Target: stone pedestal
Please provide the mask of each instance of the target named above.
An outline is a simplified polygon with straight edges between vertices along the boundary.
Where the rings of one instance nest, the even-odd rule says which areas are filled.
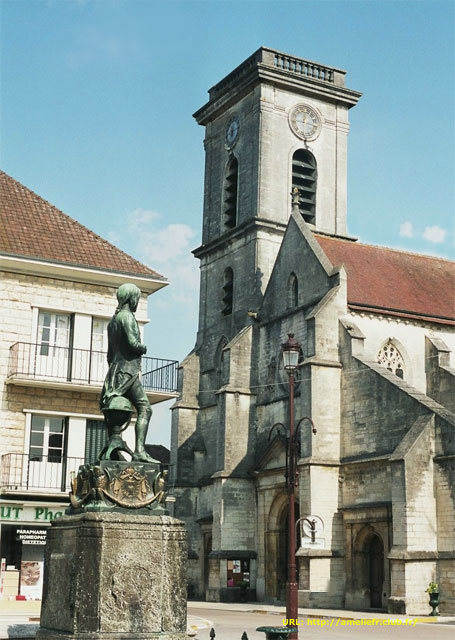
[[[46,547],[44,585],[41,622],[36,638],[40,640],[182,640],[188,638],[186,631],[186,574],[187,552],[186,534],[183,523],[169,516],[149,516],[107,512],[99,513],[88,512],[79,515],[65,516],[53,522],[48,534]]]

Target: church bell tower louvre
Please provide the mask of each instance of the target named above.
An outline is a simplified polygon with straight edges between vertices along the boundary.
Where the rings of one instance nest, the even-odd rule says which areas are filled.
[[[291,211],[291,192],[298,188],[300,213],[312,229],[332,235],[346,236],[346,184],[348,120],[348,110],[356,104],[361,94],[346,87],[344,71],[261,47],[233,71],[209,90],[209,101],[193,115],[206,130],[204,144],[206,154],[202,245],[193,252],[201,261],[201,294],[198,345],[214,331],[230,338],[247,323],[247,312],[259,306],[270,276]]]

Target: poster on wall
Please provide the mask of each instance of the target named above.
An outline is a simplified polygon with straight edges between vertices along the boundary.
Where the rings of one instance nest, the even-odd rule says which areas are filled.
[[[20,594],[30,599],[41,599],[42,595],[43,579],[43,562],[35,561],[21,561],[20,586]]]
[[[240,573],[241,571],[241,565],[240,560],[233,560],[232,563],[233,569],[233,573]]]

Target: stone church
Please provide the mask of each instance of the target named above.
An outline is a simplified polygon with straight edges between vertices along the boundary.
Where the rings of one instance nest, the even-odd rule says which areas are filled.
[[[295,395],[295,419],[300,423],[297,501],[297,557],[300,606],[387,610],[395,613],[428,614],[427,586],[432,581],[439,583],[441,611],[455,613],[455,368],[455,268],[451,261],[360,243],[348,234],[346,217],[348,113],[362,95],[346,86],[344,71],[262,47],[210,90],[208,102],[194,114],[197,123],[205,127],[205,182],[202,244],[194,252],[201,269],[199,326],[195,347],[180,365],[180,398],[173,407],[172,452],[176,501],[174,514],[186,522],[189,533],[190,595],[223,602],[237,598],[242,584],[251,599],[283,601],[287,569],[287,527],[288,497],[285,488],[285,443],[273,425],[288,422],[288,377],[281,364],[281,345],[291,332],[302,346]],[[312,538],[303,525],[310,516],[318,525]],[[303,417],[311,417],[318,431],[314,435]]]

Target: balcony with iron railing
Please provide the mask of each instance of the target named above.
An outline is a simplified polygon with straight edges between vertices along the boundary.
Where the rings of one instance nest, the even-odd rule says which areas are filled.
[[[43,344],[17,342],[10,347],[10,353],[6,383],[27,386],[55,388],[99,392],[102,386],[108,367],[106,355],[104,352]],[[155,403],[177,396],[177,361],[143,356],[142,361],[142,383],[151,403]]]
[[[84,464],[84,458],[66,457],[57,452],[52,455],[31,456],[27,454],[13,453],[8,453],[1,456],[0,479],[0,493],[20,493],[53,494],[58,495],[69,491],[72,477],[77,474],[80,465]]]

